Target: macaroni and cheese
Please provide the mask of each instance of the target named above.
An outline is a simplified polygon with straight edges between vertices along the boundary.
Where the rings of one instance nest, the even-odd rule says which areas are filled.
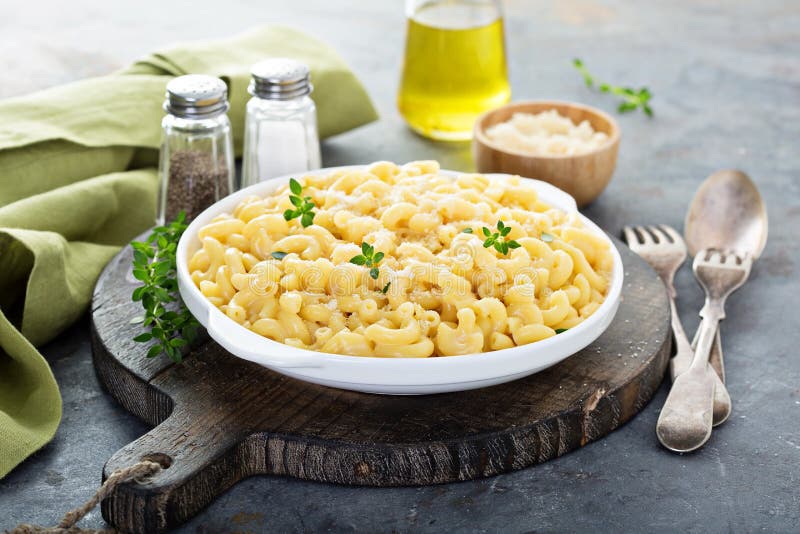
[[[231,214],[220,215],[198,231],[201,247],[189,258],[189,273],[203,295],[234,321],[263,336],[299,348],[354,356],[417,357],[461,355],[492,351],[540,341],[579,324],[597,310],[606,296],[613,261],[608,241],[583,227],[576,213],[565,212],[541,202],[533,186],[520,177],[492,178],[477,174],[444,175],[435,161],[419,161],[400,166],[388,162],[296,178],[303,196],[314,204],[313,223],[288,215],[300,202],[285,185],[264,199],[255,195],[244,199]],[[498,228],[511,247],[484,245]],[[364,243],[372,256],[365,261]]]

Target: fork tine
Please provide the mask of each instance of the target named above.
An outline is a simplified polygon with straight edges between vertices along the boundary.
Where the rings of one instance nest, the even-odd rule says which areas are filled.
[[[670,226],[661,224],[659,228],[664,232],[672,239],[675,244],[682,244],[683,240],[679,233],[674,229]]]
[[[629,246],[639,244],[639,240],[637,236],[632,227],[626,225],[623,229],[624,238]]]
[[[670,241],[664,233],[657,227],[653,226],[647,227],[650,232],[654,237],[657,243],[662,244],[668,244]]]
[[[648,232],[646,227],[642,226],[638,226],[634,228],[641,237],[641,242],[646,245],[651,244],[655,244],[654,240],[650,233]]]

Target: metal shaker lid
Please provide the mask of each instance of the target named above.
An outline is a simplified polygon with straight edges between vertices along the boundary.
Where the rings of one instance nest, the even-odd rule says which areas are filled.
[[[297,61],[286,58],[272,58],[255,64],[251,69],[252,79],[248,89],[250,94],[263,99],[280,100],[288,100],[309,94],[313,89],[310,80],[310,71],[307,66]]]
[[[173,115],[183,118],[209,118],[225,112],[229,106],[227,99],[227,86],[221,79],[206,75],[193,74],[178,77],[168,82],[164,110]]]

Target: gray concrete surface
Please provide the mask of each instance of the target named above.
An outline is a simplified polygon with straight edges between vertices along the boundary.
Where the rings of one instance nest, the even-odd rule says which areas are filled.
[[[505,532],[598,531],[621,532],[798,532],[800,519],[800,366],[796,350],[800,342],[797,316],[800,209],[800,153],[800,3],[787,1],[706,1],[640,2],[574,0],[555,2],[508,0],[506,4],[508,42],[514,98],[554,98],[576,100],[613,111],[613,99],[587,91],[568,62],[581,56],[595,74],[613,82],[649,86],[655,95],[653,120],[637,114],[622,116],[623,141],[617,173],[606,193],[585,212],[613,234],[627,223],[665,223],[681,228],[684,212],[696,187],[713,169],[741,167],[756,180],[768,204],[771,225],[769,243],[748,284],[731,298],[723,335],[734,414],[701,451],[680,457],[659,448],[653,430],[667,388],[633,421],[606,438],[550,463],[492,479],[432,487],[391,489],[340,487],[272,477],[255,477],[240,483],[182,529],[186,532],[414,531]],[[302,28],[333,44],[359,73],[383,114],[382,121],[324,143],[325,165],[436,157],[448,168],[471,170],[468,145],[431,143],[408,132],[395,110],[394,99],[405,32],[401,0],[171,2],[140,0],[135,3],[31,0],[0,3],[0,98],[88,76],[102,74],[169,42],[225,36],[256,24],[283,23]],[[95,491],[106,458],[147,429],[100,389],[92,369],[87,325],[84,320],[45,349],[64,393],[64,420],[54,441],[0,482],[0,530],[24,521],[50,524]],[[694,331],[703,296],[686,266],[678,275],[679,307],[687,330]],[[102,516],[95,510],[83,525],[101,528]]]

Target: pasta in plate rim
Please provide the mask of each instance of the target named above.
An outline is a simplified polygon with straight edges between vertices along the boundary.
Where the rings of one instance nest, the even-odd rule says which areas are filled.
[[[296,208],[289,186],[282,186],[270,195],[245,197],[231,213],[218,215],[197,232],[202,246],[189,258],[188,272],[201,293],[231,319],[265,337],[299,348],[355,356],[414,357],[462,355],[503,349],[535,342],[577,325],[594,313],[606,297],[613,263],[609,242],[583,226],[577,213],[568,213],[541,202],[534,187],[519,177],[491,178],[477,174],[443,175],[436,162],[422,161],[399,166],[382,161],[360,169],[349,168],[297,177],[303,195],[314,204],[313,225],[299,217],[288,220],[283,214]],[[504,226],[502,239],[519,245],[515,248],[485,247],[486,230],[493,232]],[[354,260],[365,253],[363,243],[373,250],[374,266]]]

